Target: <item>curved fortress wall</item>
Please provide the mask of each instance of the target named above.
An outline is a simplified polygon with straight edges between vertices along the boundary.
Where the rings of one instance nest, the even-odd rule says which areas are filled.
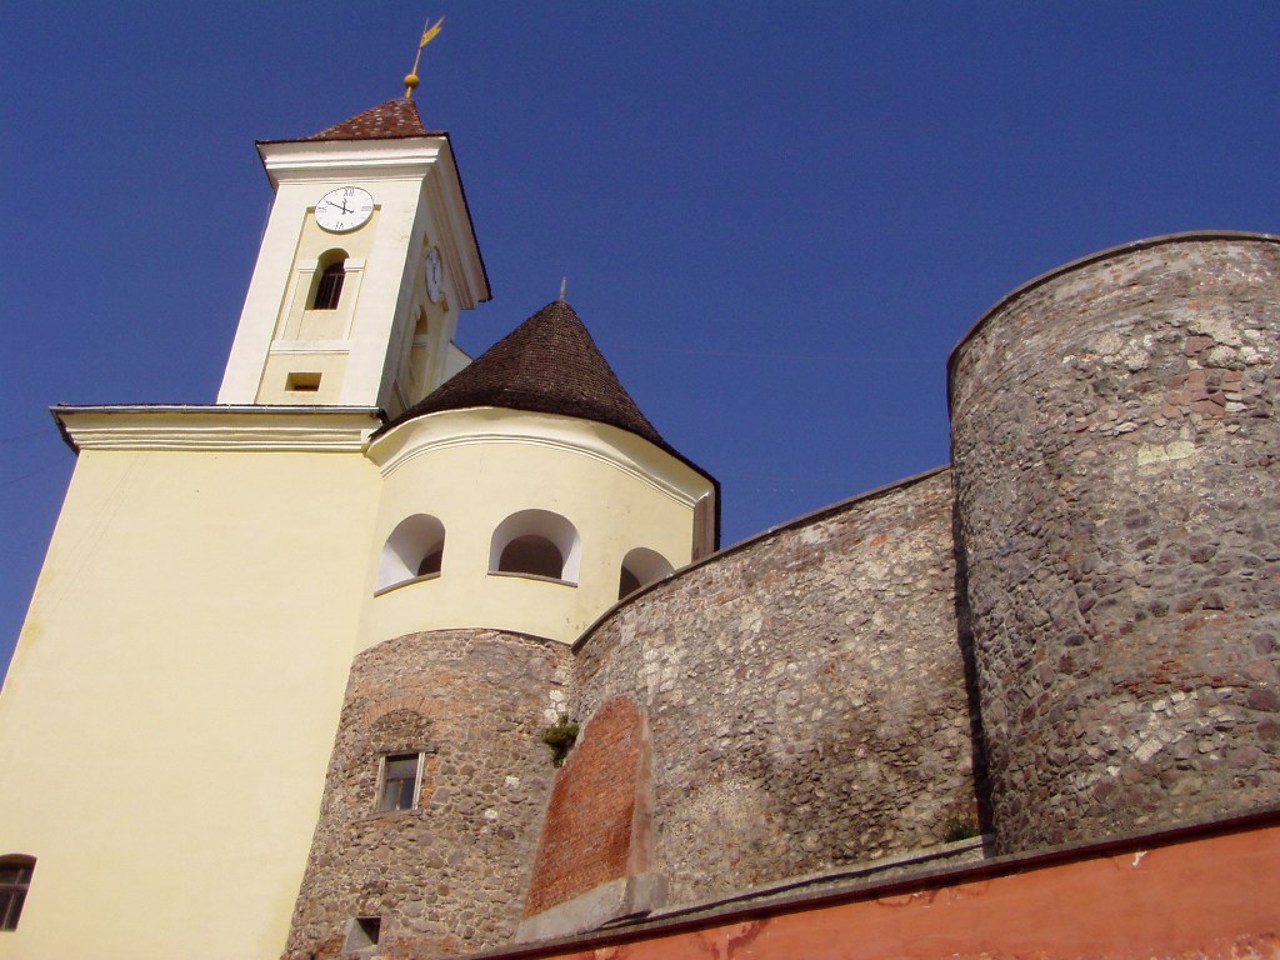
[[[602,703],[629,697],[647,718],[652,780],[652,845],[645,868],[667,879],[671,904],[690,904],[762,883],[942,843],[951,820],[972,820],[975,814],[973,756],[962,644],[957,618],[950,475],[942,470],[841,505],[715,557],[622,606],[588,633],[576,650],[572,714],[584,724],[587,741],[594,735],[590,722]],[[571,837],[551,837],[544,843],[573,842]],[[550,905],[537,888],[531,900]]]
[[[997,832],[1002,850],[1025,849],[1233,812],[1280,799],[1280,463],[1280,396],[1280,240],[1258,236],[1181,236],[1134,245],[1063,269],[1009,297],[986,316],[953,354],[951,376],[954,463]]]
[[[323,804],[295,911],[286,960],[336,958],[372,939],[380,952],[395,956],[434,956],[473,952],[508,941],[517,928],[554,769],[541,733],[564,707],[569,650],[561,644],[494,630],[453,630],[407,635],[375,646],[355,657],[327,779]],[[384,758],[422,757],[416,797],[409,809],[378,810],[385,781]],[[357,918],[381,918],[376,938],[351,928]]]

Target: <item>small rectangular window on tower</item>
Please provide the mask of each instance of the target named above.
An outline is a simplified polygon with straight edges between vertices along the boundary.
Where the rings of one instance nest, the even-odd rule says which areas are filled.
[[[286,384],[286,390],[293,392],[318,392],[322,376],[319,372],[292,372],[287,375]]]
[[[383,759],[377,810],[382,811],[410,810],[414,808],[417,797],[422,755],[418,753],[386,755]]]

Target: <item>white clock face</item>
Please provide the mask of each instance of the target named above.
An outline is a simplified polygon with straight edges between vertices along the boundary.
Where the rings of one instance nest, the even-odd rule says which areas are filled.
[[[442,266],[440,254],[437,248],[433,247],[428,255],[426,266],[426,283],[428,295],[432,302],[439,302],[442,291]]]
[[[317,204],[315,210],[316,221],[324,229],[331,232],[349,232],[364,224],[372,214],[374,202],[370,193],[362,188],[348,186],[329,191]]]

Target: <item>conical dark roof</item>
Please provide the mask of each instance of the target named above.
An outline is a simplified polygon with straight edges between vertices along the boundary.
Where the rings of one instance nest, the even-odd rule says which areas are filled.
[[[423,124],[416,105],[413,101],[404,97],[398,97],[364,111],[340,123],[331,126],[307,138],[311,140],[353,140],[398,138],[422,136],[429,134]]]
[[[565,301],[554,301],[540,310],[469,365],[384,429],[429,413],[473,407],[494,407],[570,416],[611,425],[636,434],[674,453],[628,395],[575,311]]]

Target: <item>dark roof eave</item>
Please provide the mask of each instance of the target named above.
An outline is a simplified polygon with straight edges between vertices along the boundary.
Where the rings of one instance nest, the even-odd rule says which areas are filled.
[[[307,137],[255,140],[255,144],[259,147],[278,144],[315,143],[335,143],[390,140],[406,140],[430,138],[438,138],[449,139],[448,131],[441,130],[428,130],[423,132],[409,135],[384,135],[341,137],[319,139]]]

